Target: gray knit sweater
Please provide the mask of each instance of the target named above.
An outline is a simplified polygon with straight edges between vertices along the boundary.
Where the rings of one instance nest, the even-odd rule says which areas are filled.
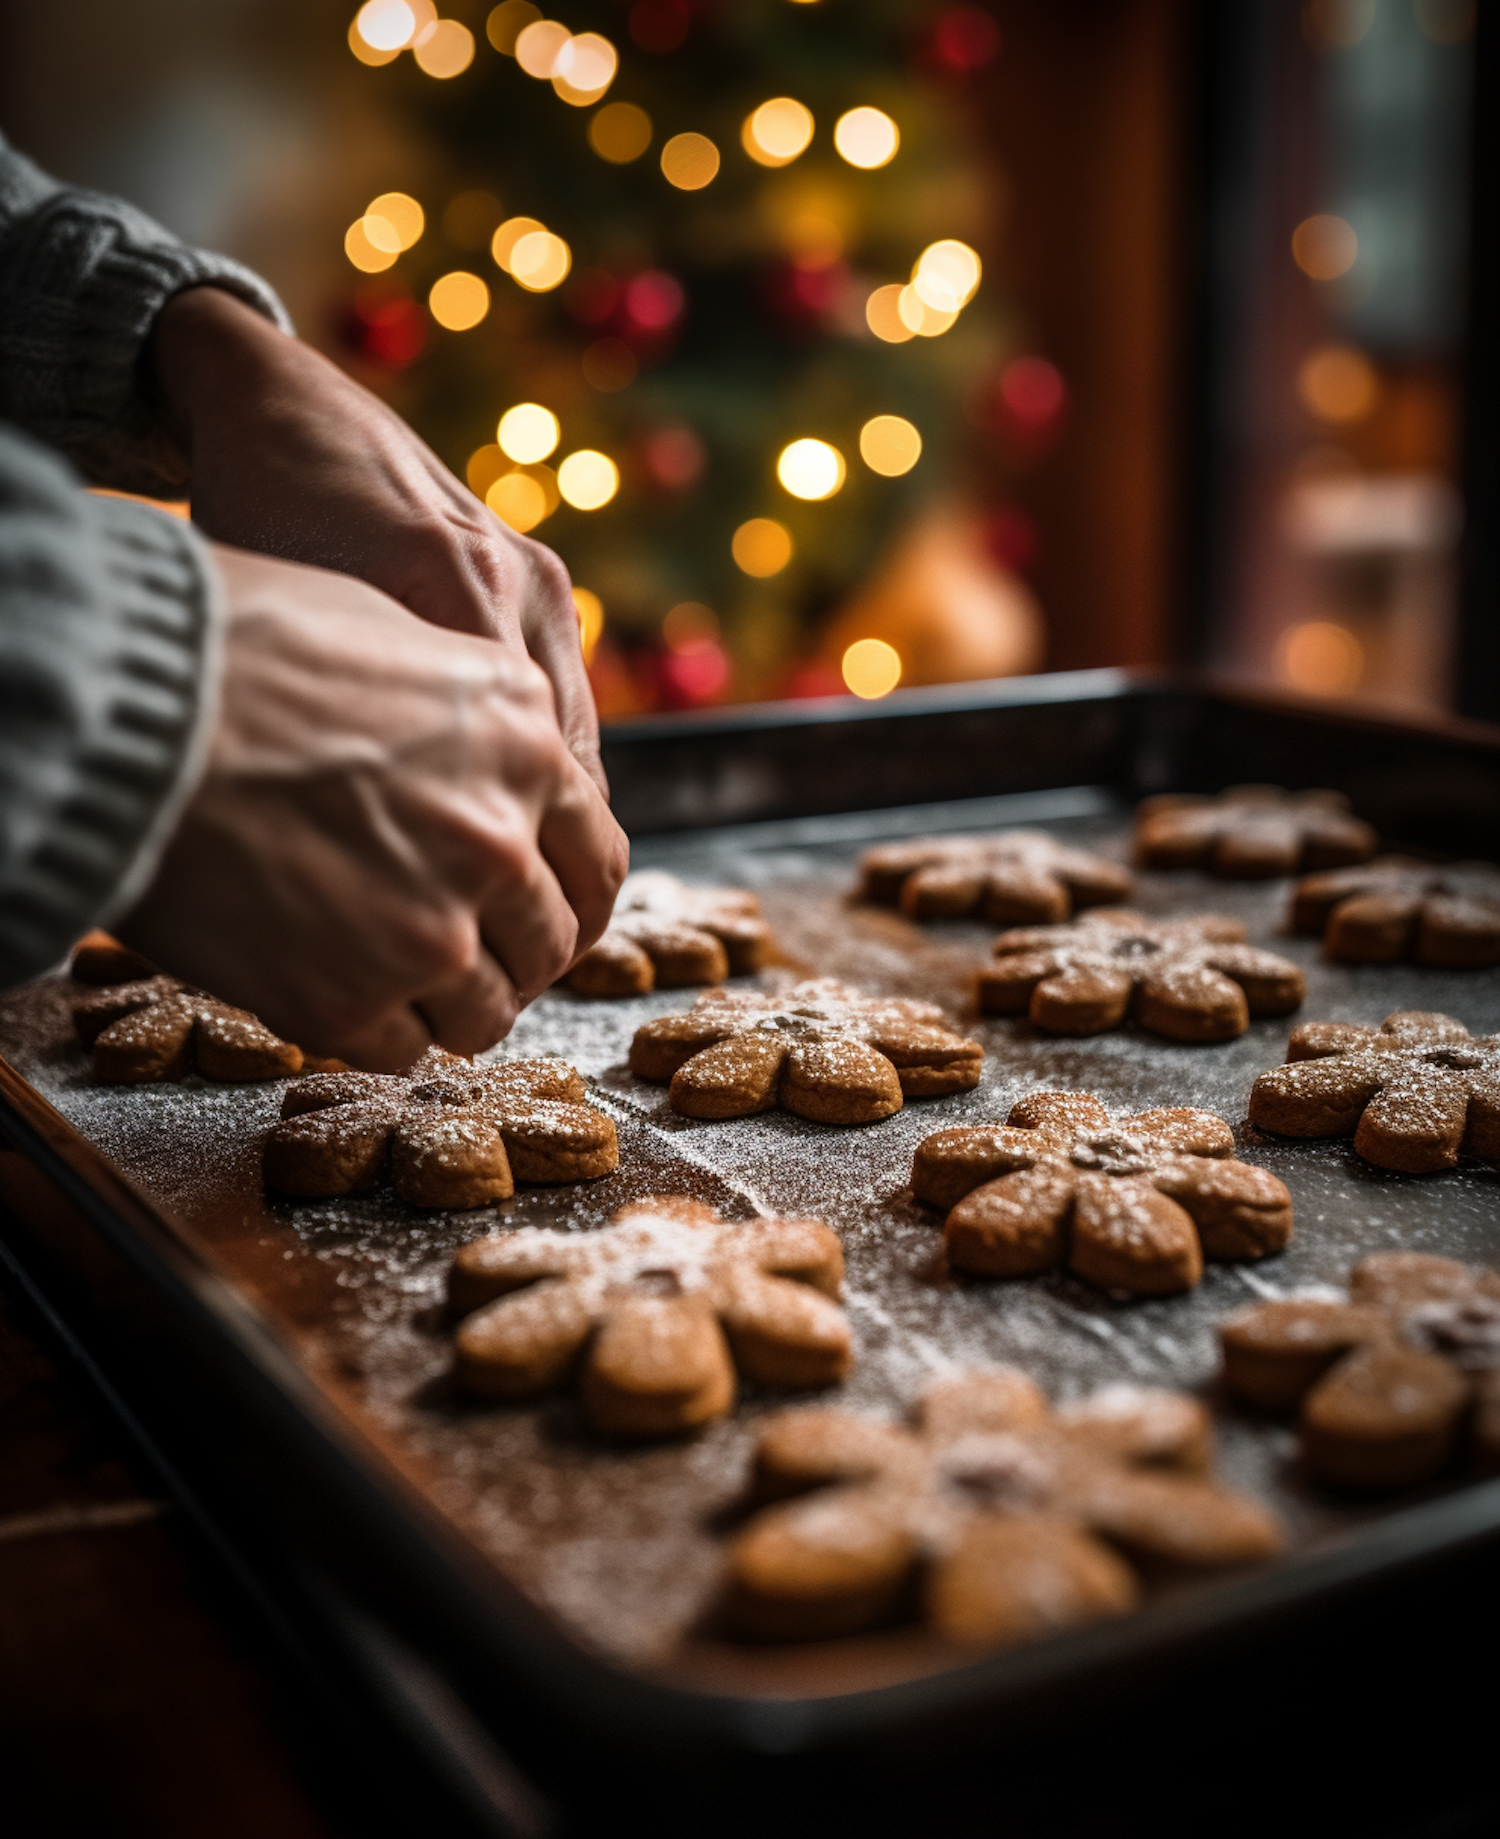
[[[238,264],[185,246],[132,206],[55,182],[0,141],[0,988],[54,963],[82,931],[117,914],[141,891],[200,772],[216,707],[221,605],[209,553],[188,524],[141,505],[91,495],[82,481],[161,497],[184,494],[188,463],[162,424],[140,361],[155,315],[183,287],[207,282],[228,289],[289,329],[284,310],[265,284]]]

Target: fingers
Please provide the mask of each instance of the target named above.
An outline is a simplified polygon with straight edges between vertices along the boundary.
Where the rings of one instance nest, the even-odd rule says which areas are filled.
[[[542,819],[539,832],[540,849],[577,920],[576,952],[584,951],[597,940],[610,920],[617,892],[628,868],[630,845],[600,794],[579,767],[563,780]]]
[[[481,1053],[508,1034],[524,1003],[510,976],[487,950],[481,950],[474,968],[423,995],[414,1007],[438,1045],[452,1052],[469,1055]]]
[[[566,569],[554,552],[532,542],[535,587],[522,612],[522,625],[528,650],[550,679],[554,694],[558,724],[569,750],[607,801],[608,788],[601,761],[597,710],[582,653],[577,614]]]
[[[579,919],[554,874],[539,854],[529,852],[529,860],[494,881],[479,902],[479,929],[487,951],[512,984],[522,1007],[557,980],[572,962],[578,948]]]

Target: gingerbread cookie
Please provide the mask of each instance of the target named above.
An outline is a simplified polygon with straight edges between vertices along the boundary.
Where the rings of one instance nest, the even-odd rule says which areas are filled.
[[[1063,845],[1042,831],[1019,830],[986,835],[919,838],[872,848],[861,857],[859,899],[898,907],[912,918],[957,918],[977,915],[996,922],[1050,922],[1068,919],[1074,911],[1126,898],[1131,888],[1130,872],[1100,856]]]
[[[1015,1369],[999,1368],[942,1379],[924,1394],[914,1430],[833,1410],[801,1410],[774,1417],[762,1428],[755,1467],[759,1493],[778,1502],[759,1511],[729,1547],[725,1596],[726,1615],[738,1633],[759,1639],[792,1640],[847,1635],[919,1613],[945,1637],[967,1645],[998,1647],[1132,1610],[1143,1590],[1131,1559],[1192,1569],[1242,1565],[1274,1556],[1284,1542],[1279,1522],[1265,1507],[1211,1479],[1209,1422],[1200,1404],[1186,1395],[1127,1387],[1111,1387],[1054,1413],[1035,1384]]]
[[[1300,1452],[1309,1469],[1324,1480],[1354,1488],[1385,1491],[1416,1485],[1441,1473],[1461,1447],[1488,1472],[1500,1468],[1500,1274],[1425,1253],[1374,1253],[1352,1271],[1349,1302],[1291,1299],[1254,1305],[1225,1319],[1220,1330],[1224,1384],[1232,1394],[1263,1409],[1286,1411],[1300,1407]]]
[[[180,1079],[192,1071],[223,1082],[254,1082],[295,1075],[305,1068],[302,1049],[277,1037],[254,1016],[167,976],[155,976],[98,990],[73,1002],[72,1017],[79,1039],[92,1048],[93,1074],[104,1083],[140,1083]]]
[[[670,1107],[683,1115],[707,1120],[744,1116],[780,1107],[819,1123],[850,1125],[880,1120],[901,1109],[905,1097],[935,1096],[970,1088],[978,1082],[982,1058],[981,1045],[950,1031],[938,1006],[908,999],[869,999],[832,980],[799,983],[779,995],[715,991],[700,996],[690,1010],[649,1021],[635,1032],[628,1064],[637,1076],[659,1083],[670,1081]]]
[[[983,1014],[1027,1015],[1033,1024],[1054,1034],[1089,1035],[1117,1027],[1130,1017],[1149,1031],[1180,1042],[1202,1044],[1228,1040],[1244,1033],[1252,1016],[1286,1014],[1300,1005],[1306,992],[1301,968],[1285,957],[1243,944],[1244,928],[1237,921],[1214,915],[1156,923],[1126,909],[1107,909],[1065,926],[1013,929],[1001,934],[994,944],[996,963],[978,972],[977,1001]]]
[[[595,945],[583,953],[562,981],[575,992],[592,997],[621,997],[660,988],[719,983],[728,975],[745,975],[759,970],[767,960],[771,942],[770,929],[760,915],[758,898],[748,892],[729,888],[693,887],[664,872],[642,871],[630,875],[621,888],[609,927]]]
[[[1318,790],[1290,793],[1277,786],[1248,785],[1230,788],[1217,796],[1167,795],[1147,799],[1136,810],[1135,844],[1139,860],[1148,866],[1169,869],[1201,868],[1223,878],[1260,879],[1362,862],[1374,854],[1378,840],[1372,827],[1350,814],[1348,800],[1336,791]]]
[[[157,975],[157,967],[148,960],[101,930],[95,929],[83,936],[74,947],[69,963],[69,973],[77,981],[93,985],[112,985],[135,981]]]
[[[1343,963],[1389,963],[1403,960],[1445,969],[1474,969],[1500,965],[1500,871],[1487,864],[1460,864],[1440,869],[1408,858],[1384,857],[1359,867],[1305,877],[1295,888],[1290,925],[1299,933],[1323,936],[1326,956]]]
[[[536,1229],[494,1235],[461,1248],[450,1274],[450,1306],[464,1317],[456,1332],[455,1383],[471,1396],[525,1399],[560,1387],[577,1371],[579,1396],[589,1420],[598,1430],[633,1437],[670,1436],[724,1415],[734,1404],[737,1374],[756,1384],[795,1389],[831,1384],[846,1375],[852,1359],[849,1326],[837,1302],[844,1270],[838,1236],[817,1220],[770,1218],[725,1223],[713,1209],[685,1198],[656,1196],[630,1204],[598,1232],[573,1233]]]
[[[1250,1094],[1249,1119],[1260,1130],[1301,1139],[1353,1136],[1355,1152],[1378,1167],[1409,1173],[1430,1173],[1454,1167],[1461,1153],[1500,1163],[1500,1037],[1474,1037],[1454,1018],[1433,1012],[1405,1011],[1390,1014],[1380,1026],[1307,1022],[1291,1032],[1287,1063],[1258,1076]]]
[[[1004,1126],[961,1126],[938,1131],[918,1145],[911,1184],[916,1200],[946,1211],[945,1242],[949,1265],[980,1276],[1017,1277],[1063,1266],[1108,1290],[1147,1295],[1175,1294],[1199,1283],[1205,1255],[1216,1260],[1254,1260],[1284,1249],[1292,1231],[1292,1207],[1288,1189],[1269,1172],[1233,1159],[1233,1134],[1224,1119],[1203,1110],[1173,1107],[1114,1119],[1098,1100],[1086,1094],[1040,1092],[1018,1101]]]
[[[555,1184],[595,1179],[617,1168],[618,1149],[614,1124],[587,1103],[584,1081],[570,1064],[551,1058],[477,1064],[432,1047],[405,1076],[349,1072],[320,1075],[297,1082],[284,1095],[281,1121],[268,1134],[263,1147],[263,1175],[267,1189],[308,1198],[367,1191],[387,1179],[401,1199],[417,1207],[466,1209],[509,1198],[516,1183]]]

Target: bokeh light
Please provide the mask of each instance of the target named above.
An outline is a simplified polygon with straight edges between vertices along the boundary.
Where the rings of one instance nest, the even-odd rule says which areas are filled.
[[[1317,50],[1350,49],[1361,42],[1368,32],[1376,14],[1376,0],[1308,0],[1303,9],[1303,30],[1308,42]]]
[[[580,646],[585,664],[591,664],[603,630],[605,617],[603,604],[599,596],[587,588],[574,586],[571,591],[579,626]]]
[[[999,380],[999,398],[1010,420],[1027,434],[1038,435],[1050,430],[1061,415],[1066,404],[1067,385],[1060,371],[1044,357],[1026,354],[1013,360],[1004,367]]]
[[[396,237],[398,250],[404,251],[411,248],[420,240],[425,228],[425,215],[419,203],[409,195],[401,192],[387,192],[376,197],[367,208],[366,218],[381,217],[388,223]]]
[[[453,271],[441,277],[433,284],[428,297],[428,308],[436,322],[446,329],[454,331],[468,330],[480,323],[488,313],[490,305],[490,289],[480,277],[465,271]]]
[[[613,81],[619,66],[618,54],[609,40],[596,33],[583,33],[571,37],[558,52],[551,71],[553,89],[564,102],[577,107],[590,106],[603,96]]]
[[[720,634],[720,623],[717,616],[709,606],[701,602],[687,601],[673,606],[662,619],[662,639],[669,649],[679,652],[697,648],[707,643],[716,641]]]
[[[470,456],[465,469],[466,482],[475,496],[483,500],[491,487],[509,468],[509,461],[496,443],[487,443],[474,451]]]
[[[368,0],[355,16],[352,29],[362,43],[373,51],[395,55],[409,43],[418,26],[417,11],[405,0]]]
[[[610,163],[627,164],[640,157],[649,147],[652,136],[652,123],[646,111],[629,102],[614,102],[604,106],[591,118],[588,130],[589,143],[595,153]]]
[[[353,266],[365,273],[379,273],[393,266],[399,252],[399,241],[393,228],[383,217],[371,219],[362,217],[350,226],[346,233],[344,244],[346,256]]]
[[[866,301],[865,315],[867,324],[875,336],[888,343],[903,343],[915,336],[915,330],[907,324],[900,311],[900,300],[904,290],[900,284],[890,284],[874,290]]]
[[[572,35],[566,26],[552,20],[540,19],[523,28],[515,40],[513,54],[522,69],[535,79],[545,80],[551,77],[559,54]]]
[[[958,312],[956,308],[946,311],[925,301],[919,293],[915,284],[908,284],[899,290],[896,305],[899,318],[912,334],[927,337],[937,337],[948,331],[957,320]]]
[[[525,533],[539,525],[555,507],[556,500],[548,490],[546,481],[537,475],[551,469],[537,468],[532,470],[515,469],[502,475],[487,491],[485,501],[489,509],[518,532]]]
[[[516,240],[509,251],[509,272],[522,287],[534,292],[545,292],[557,288],[566,277],[571,267],[571,250],[563,239],[544,229],[531,231]]]
[[[540,221],[530,217],[519,216],[507,219],[498,226],[491,240],[491,254],[497,265],[507,273],[511,273],[511,257],[515,246],[522,238],[535,232],[543,231],[545,227]]]
[[[616,495],[619,485],[618,468],[608,456],[595,450],[584,449],[572,453],[563,460],[557,471],[558,486],[564,500],[576,509],[590,511],[608,504]]]
[[[1304,407],[1318,419],[1335,424],[1354,424],[1367,418],[1374,408],[1380,393],[1379,375],[1365,354],[1352,345],[1335,343],[1318,347],[1305,358],[1297,374],[1297,393]]]
[[[701,134],[689,132],[674,136],[664,144],[661,156],[661,169],[669,183],[681,190],[698,190],[708,185],[717,175],[720,165],[720,153],[714,142]]]
[[[501,416],[497,430],[497,439],[500,449],[513,461],[524,464],[533,463],[546,459],[555,449],[560,438],[560,424],[553,412],[538,403],[526,402],[512,406]]]
[[[883,476],[894,477],[907,473],[914,467],[922,451],[921,435],[910,421],[894,415],[879,415],[868,420],[861,429],[859,444],[862,459],[871,470]]]
[[[1358,258],[1358,239],[1352,227],[1343,218],[1330,214],[1316,214],[1302,221],[1293,232],[1291,243],[1293,257],[1298,267],[1313,280],[1324,282],[1340,278],[1352,269]]]
[[[770,167],[786,165],[801,155],[810,143],[814,132],[814,120],[810,110],[793,98],[781,97],[764,102],[745,119],[742,129],[742,142],[747,153],[759,164]]]
[[[922,252],[913,268],[911,281],[926,304],[943,311],[959,310],[967,304],[977,290],[982,274],[980,258],[971,247],[954,239],[944,239],[931,245]]]
[[[1341,695],[1356,690],[1364,675],[1365,653],[1356,635],[1340,624],[1323,619],[1298,623],[1282,633],[1276,648],[1275,661],[1278,677],[1292,688],[1312,695]]]
[[[899,149],[900,137],[896,123],[881,110],[866,106],[849,111],[839,118],[834,129],[835,149],[847,163],[859,169],[873,170],[888,164]]]
[[[522,31],[542,18],[541,10],[529,0],[503,0],[489,13],[486,23],[486,34],[492,46],[503,55],[514,56],[517,39]]]
[[[469,68],[475,53],[475,40],[468,28],[456,19],[441,19],[419,34],[413,48],[414,61],[425,74],[436,79],[445,80],[456,77]]]
[[[381,67],[395,60],[399,55],[401,47],[390,49],[382,49],[371,46],[361,34],[358,16],[350,24],[347,37],[348,46],[356,59],[366,66]]]
[[[768,578],[780,572],[792,560],[793,544],[790,534],[782,524],[770,518],[753,518],[743,523],[735,530],[731,545],[733,559],[742,572],[755,578]]]
[[[841,673],[846,686],[855,696],[869,700],[877,699],[888,694],[896,688],[901,679],[903,668],[901,657],[894,647],[880,639],[868,638],[856,641],[845,650],[841,662]]]
[[[802,438],[791,443],[782,451],[777,462],[777,476],[783,486],[791,495],[806,501],[820,501],[836,495],[845,481],[846,469],[842,454],[829,443],[813,438]]]

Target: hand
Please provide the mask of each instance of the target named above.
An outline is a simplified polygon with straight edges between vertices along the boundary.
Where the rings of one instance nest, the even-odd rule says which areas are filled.
[[[349,574],[368,582],[432,624],[499,640],[518,656],[530,654],[552,682],[559,723],[568,747],[607,798],[595,708],[579,645],[577,618],[566,570],[555,553],[509,529],[471,494],[397,415],[327,360],[227,292],[206,285],[173,296],[158,316],[150,352],[157,380],[190,458],[192,519],[209,536],[237,546]]]
[[[214,546],[229,608],[221,708],[206,771],[144,896],[113,930],[157,964],[259,1014],[272,1028],[310,1049],[376,1068],[404,1068],[432,1041],[459,1053],[479,1052],[507,1033],[521,1007],[550,985],[605,926],[626,864],[627,844],[600,793],[562,742],[545,673],[516,649],[425,625],[385,595],[347,576]]]

